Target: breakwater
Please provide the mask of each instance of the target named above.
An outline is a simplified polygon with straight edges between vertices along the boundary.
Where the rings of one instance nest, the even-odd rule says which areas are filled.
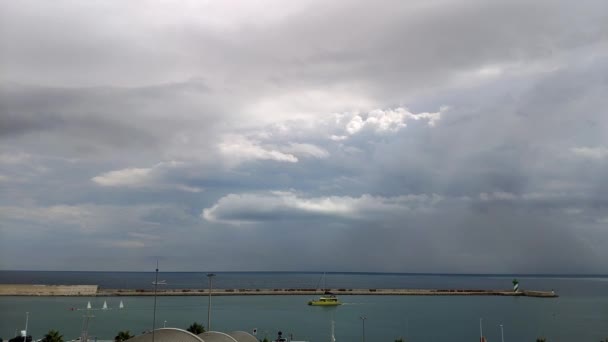
[[[398,295],[421,296],[515,296],[549,298],[559,297],[552,291],[543,291],[523,290],[515,292],[511,290],[460,289],[344,289],[346,288],[321,290],[309,289],[285,289],[281,288],[271,289],[253,289],[242,288],[238,289],[212,289],[211,296],[243,296],[266,295],[321,295],[326,291],[339,295]],[[6,285],[0,284],[0,295],[25,296],[153,296],[155,292],[150,289],[101,289],[96,285]],[[200,296],[209,295],[209,289],[164,289],[160,287],[156,292],[156,296]]]
[[[0,295],[27,296],[90,296],[98,294],[98,285],[41,285],[19,284],[0,284]]]

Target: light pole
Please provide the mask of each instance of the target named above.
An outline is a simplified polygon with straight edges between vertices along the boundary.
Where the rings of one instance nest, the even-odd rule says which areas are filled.
[[[503,324],[500,324],[501,334],[501,341],[504,342],[504,337]]]
[[[27,332],[29,317],[29,312],[26,312],[26,319],[25,328],[24,332],[25,330],[24,342],[27,342]]]
[[[207,327],[208,331],[211,331],[211,300],[212,282],[212,278],[216,275],[212,273],[208,273],[207,276],[209,280],[209,284],[208,301],[208,316]]]
[[[156,341],[155,340],[155,324],[156,308],[157,296],[158,276],[158,270],[159,272],[158,265],[158,258],[157,260],[155,272],[154,291],[154,298],[153,317],[152,336],[152,342]]]
[[[167,328],[166,327],[167,320],[164,320],[163,327],[163,328]]]
[[[365,340],[365,320],[368,319],[364,316],[361,316],[360,318],[362,321],[362,341],[365,342],[366,338]]]

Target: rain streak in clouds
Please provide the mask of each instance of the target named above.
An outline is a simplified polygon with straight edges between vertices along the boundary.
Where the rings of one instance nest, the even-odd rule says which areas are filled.
[[[483,1],[333,2],[305,1],[288,4],[274,0],[246,3],[236,1],[167,3],[151,1],[133,3],[115,2],[24,1],[0,3],[0,246],[0,269],[145,270],[159,257],[169,270],[306,270],[483,273],[607,273],[608,194],[608,117],[602,113],[608,104],[608,5],[602,1],[569,2],[565,1]]]

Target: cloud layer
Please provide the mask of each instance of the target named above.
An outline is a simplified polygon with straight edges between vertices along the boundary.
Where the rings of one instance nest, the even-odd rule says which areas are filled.
[[[146,269],[160,256],[171,270],[309,270],[421,272],[606,273],[608,166],[608,116],[603,115],[608,91],[608,5],[602,1],[421,1],[393,2],[337,1],[330,4],[314,0],[292,3],[270,0],[249,4],[235,1],[166,3],[148,0],[134,5],[118,1],[88,2],[26,0],[0,3],[0,224],[0,269],[23,269]],[[23,256],[18,247],[27,243],[33,252]],[[275,258],[281,248],[290,251],[285,258]]]

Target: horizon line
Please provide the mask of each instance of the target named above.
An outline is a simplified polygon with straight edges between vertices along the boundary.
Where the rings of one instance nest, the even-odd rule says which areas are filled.
[[[163,271],[159,270],[160,273],[221,273],[225,274],[236,273],[279,273],[319,274],[323,273],[332,274],[391,275],[429,276],[482,276],[486,277],[495,276],[504,277],[508,276],[533,277],[608,277],[608,274],[592,273],[456,273],[426,272],[394,272],[372,271],[312,271],[308,270],[298,271],[289,270],[273,271],[266,270],[244,271],[204,271],[200,270],[194,271]],[[0,269],[0,272],[71,272],[94,273],[153,273],[156,271],[108,270],[49,270],[5,269]]]

